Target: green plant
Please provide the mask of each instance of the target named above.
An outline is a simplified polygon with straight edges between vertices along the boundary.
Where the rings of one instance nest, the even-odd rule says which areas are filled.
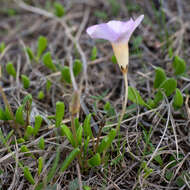
[[[70,84],[71,83],[71,79],[69,67],[68,66],[64,66],[61,71],[62,80]]]
[[[46,49],[48,44],[48,42],[46,38],[47,37],[41,36],[38,38],[37,44],[37,48],[36,53],[35,51],[34,53],[30,47],[26,47],[25,50],[31,62],[32,60],[33,62],[33,60],[38,63],[39,63],[40,59],[42,55]]]
[[[92,61],[96,59],[97,57],[97,49],[95,45],[92,49],[91,54],[91,59]]]
[[[38,143],[38,147],[42,150],[46,149],[45,148],[45,141],[43,137],[41,137]]]
[[[43,167],[43,161],[44,163],[43,158],[44,157],[39,157],[38,160],[38,175],[40,175],[42,171]]]
[[[184,101],[183,100],[183,96],[181,92],[178,88],[176,88],[176,92],[174,97],[173,100],[173,107],[176,109],[182,107]]]
[[[73,68],[73,72],[75,77],[79,75],[79,74],[82,70],[82,62],[78,59],[77,58],[74,62]]]
[[[54,5],[54,13],[57,17],[61,17],[65,14],[65,10],[62,4],[61,4],[57,2],[55,2]]]
[[[64,66],[61,70],[61,79],[66,82],[70,84],[71,84],[71,80],[70,71],[68,66]],[[77,77],[82,70],[82,62],[80,60],[76,59],[74,62],[73,67],[73,72],[75,77]]]
[[[44,92],[41,90],[38,92],[38,94],[37,98],[40,100],[43,100],[45,96]]]
[[[149,177],[153,171],[154,170],[148,167],[146,162],[144,160],[141,164],[141,165],[140,169],[143,174],[143,179],[145,179]]]
[[[52,60],[51,55],[50,51],[49,53],[48,51],[45,55],[44,53],[42,60],[43,58],[43,62],[46,67],[54,72],[56,71],[56,67]]]
[[[174,56],[173,63],[172,65],[174,70],[174,74],[176,75],[180,75],[184,73],[186,69],[186,63],[183,59],[178,56]]]
[[[30,84],[30,79],[25,75],[21,75],[21,78],[23,86],[25,89],[29,88]]]
[[[40,115],[36,115],[38,116],[35,116],[35,123],[33,131],[33,135],[36,136],[38,133],[41,126],[43,120],[41,116]]]
[[[6,69],[7,73],[15,78],[16,78],[16,71],[14,67],[12,62],[8,62],[6,66]]]
[[[1,53],[5,50],[5,46],[6,47],[4,42],[1,42],[0,45],[0,53]]]
[[[39,61],[39,57],[40,58],[42,54],[45,50],[47,47],[47,43],[48,43],[46,38],[44,36],[40,36],[38,39],[37,52],[37,58]]]
[[[135,89],[131,87],[129,87],[128,99],[132,101],[132,102],[142,106],[144,106],[150,109],[157,106],[159,102],[163,100],[165,95],[167,97],[168,97],[172,96],[174,92],[176,92],[174,96],[173,97],[173,104],[172,104],[175,109],[182,107],[183,103],[183,96],[180,90],[180,89],[177,88],[177,81],[174,77],[168,78],[167,77],[165,72],[162,68],[158,67],[155,70],[154,88],[157,90],[154,93],[154,98],[147,101],[147,103],[144,101],[139,92]],[[184,69],[180,70],[178,68],[177,72],[178,74],[182,74],[181,70],[182,71],[185,72],[185,70]],[[177,66],[173,68],[176,72]],[[176,61],[175,65],[179,64],[179,62],[177,63]],[[183,65],[182,68],[184,68]]]

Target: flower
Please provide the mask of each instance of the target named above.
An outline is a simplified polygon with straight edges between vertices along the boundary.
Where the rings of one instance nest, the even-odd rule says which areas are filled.
[[[104,39],[110,41],[112,45],[113,49],[115,55],[119,65],[122,71],[127,71],[129,59],[128,46],[128,42],[132,34],[139,24],[140,24],[144,17],[144,15],[140,15],[136,20],[133,20],[132,18],[128,21],[124,22],[120,21],[116,21],[114,20],[106,23],[94,25],[90,27],[88,27],[86,31],[92,37],[90,38],[100,39]]]

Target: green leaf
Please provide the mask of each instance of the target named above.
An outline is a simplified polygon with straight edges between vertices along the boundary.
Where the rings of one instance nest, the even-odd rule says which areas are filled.
[[[170,60],[173,56],[173,50],[171,46],[168,50],[168,53]]]
[[[52,179],[54,176],[56,172],[56,168],[57,169],[60,158],[60,148],[57,148],[56,155],[56,157],[53,163],[53,165],[49,172],[47,176],[47,183],[49,183]]]
[[[183,103],[183,96],[181,92],[178,88],[176,88],[176,92],[173,100],[173,104],[174,108],[177,108],[175,109],[182,107]]]
[[[69,67],[66,66],[65,65],[61,71],[62,80],[63,80],[68,83],[70,84],[71,83],[71,79]]]
[[[23,106],[19,106],[16,111],[15,118],[16,122],[19,124],[24,125],[25,123],[23,113]]]
[[[2,131],[0,127],[0,139],[3,144],[6,145],[6,141]]]
[[[43,157],[39,157],[38,162],[38,175],[40,175],[42,171],[43,167]]]
[[[31,61],[35,59],[34,53],[32,51],[29,47],[26,47],[26,52],[30,60]]]
[[[21,75],[21,78],[23,86],[25,89],[29,88],[30,84],[30,79],[25,75]]]
[[[52,60],[51,55],[51,53],[50,52],[46,52],[48,53],[44,54],[42,59],[45,66],[49,69],[53,71],[53,72],[56,71],[56,67]]]
[[[117,64],[117,60],[115,55],[112,55],[111,60],[113,64]]]
[[[33,186],[35,183],[35,181],[28,167],[26,165],[24,168],[24,176]]]
[[[77,131],[80,126],[79,118],[76,117],[74,121],[75,128]]]
[[[68,157],[67,155],[67,157],[63,163],[61,167],[60,171],[63,172],[67,169],[70,164],[75,158],[78,154],[79,154],[80,150],[79,148],[75,148],[69,155]]]
[[[20,144],[25,142],[24,138],[19,138],[18,140],[17,138],[17,143]]]
[[[155,75],[154,86],[155,89],[160,87],[161,84],[166,80],[166,76],[165,72],[162,68],[158,67],[157,67],[155,71]]]
[[[92,49],[91,54],[91,61],[95,60],[97,57],[97,49],[95,45]]]
[[[155,95],[154,100],[155,105],[157,105],[162,99],[163,101],[163,97],[164,98],[162,93],[160,89]]]
[[[180,75],[184,73],[186,69],[186,62],[183,60],[185,59],[183,59],[178,56],[174,56],[173,64],[173,68],[175,71],[174,75],[175,74],[176,75]]]
[[[182,174],[180,177],[179,175],[176,179],[176,184],[180,187],[184,186],[186,184],[184,178],[184,176]]]
[[[100,165],[101,163],[101,158],[99,153],[96,153],[93,157],[88,160],[88,165],[91,167],[95,167]]]
[[[156,105],[155,104],[154,99],[153,101],[150,97],[150,100],[149,98],[146,104],[151,108],[155,108]]]
[[[166,96],[170,96],[176,89],[177,85],[177,81],[175,79],[171,78],[170,78],[166,80],[160,85],[160,89],[163,89],[166,95]]]
[[[73,68],[73,72],[75,77],[79,75],[78,74],[82,71],[82,66],[83,66],[81,61],[78,59],[77,58],[74,62]]]
[[[33,154],[29,153],[28,154],[29,150],[26,145],[22,145],[20,149],[21,153],[22,152],[27,154],[23,154],[26,156],[31,156]]]
[[[22,102],[23,106],[24,106],[29,103],[31,106],[32,102],[32,96],[33,95],[29,94],[25,96],[23,100],[23,104]]]
[[[91,119],[91,114],[90,114],[86,116],[83,126],[84,131],[84,135],[87,136],[92,137],[93,136],[90,123]]]
[[[74,148],[75,146],[75,141],[72,134],[71,130],[65,125],[63,125],[65,124],[61,125],[61,129],[62,133],[64,133],[69,141],[72,145]]]
[[[44,185],[41,181],[35,188],[34,190],[43,190],[44,189]]]
[[[15,9],[9,8],[6,10],[6,13],[9,14],[7,15],[11,17],[12,16],[16,15],[17,13]]]
[[[4,110],[0,108],[0,120],[6,121],[10,120],[14,120],[13,119],[10,112],[9,111],[9,110],[6,106],[5,111]]]
[[[46,83],[46,91],[49,92],[51,88],[52,84],[53,83],[49,80],[47,80]]]
[[[114,166],[119,165],[120,165],[122,160],[123,160],[124,157],[123,154],[122,155],[118,155],[117,157],[112,159],[111,162],[111,166],[116,165]]]
[[[116,129],[112,129],[107,136],[105,136],[98,147],[98,153],[102,153],[104,151],[108,150],[108,149],[111,145],[116,136],[117,132],[117,130]]]
[[[54,5],[54,10],[55,8],[54,14],[58,17],[62,17],[65,13],[65,11],[63,5],[57,2],[55,2]]]
[[[163,161],[160,155],[158,155],[154,157],[154,160],[160,164],[160,166],[163,166]]]
[[[165,177],[169,182],[171,180],[173,176],[173,172],[169,170],[167,170],[165,176]]]
[[[47,40],[44,36],[40,36],[38,39],[37,55],[38,60],[40,58],[42,54],[45,50],[47,47]]]
[[[15,130],[11,130],[8,134],[5,139],[5,143],[7,143],[11,136],[13,135],[14,131]]]
[[[2,53],[5,49],[5,44],[6,43],[2,42],[0,44],[0,53]]]
[[[15,78],[16,78],[16,71],[12,63],[10,62],[9,61],[6,65],[6,69],[7,73]]]
[[[24,137],[25,140],[29,138],[29,137],[33,135],[33,131],[34,131],[33,127],[29,125],[30,126],[27,126]]]
[[[89,144],[90,137],[89,136],[85,139],[84,140],[84,149],[83,153],[84,159],[87,155],[87,152]]]
[[[107,150],[111,145],[116,136],[117,132],[117,130],[115,129],[111,129],[111,130],[108,135],[108,142],[107,140],[106,147],[105,146],[104,150]]]
[[[41,100],[43,100],[45,96],[43,91],[41,91],[43,90],[39,91],[38,95],[38,99]]]
[[[108,136],[105,136],[102,140],[98,147],[97,151],[98,153],[102,153],[104,150],[108,142]]]
[[[129,86],[128,89],[128,99],[134,103],[144,106],[146,106],[146,104],[140,95],[138,91],[134,88]]]
[[[108,116],[110,117],[115,115],[115,111],[111,104],[109,103],[111,102],[106,102],[106,104],[104,106],[104,111],[106,111]]]
[[[8,108],[7,107],[6,105],[4,113],[7,121],[9,120],[13,120],[13,117],[10,112]]]
[[[35,137],[38,133],[41,126],[43,120],[41,116],[40,115],[36,115],[38,116],[35,116],[35,123],[33,133]]]
[[[56,110],[55,119],[56,121],[55,126],[58,127],[61,125],[62,120],[64,116],[65,110],[65,106],[63,102],[58,101],[56,104]]]
[[[83,127],[82,126],[78,126],[80,127],[77,129],[76,137],[77,135],[77,141],[79,145],[83,142],[82,141]]]
[[[1,176],[4,172],[1,168],[0,170],[0,174]]]
[[[143,169],[144,173],[144,176],[142,176],[146,179],[153,171],[152,169],[148,167],[146,161],[143,161],[141,164],[140,168]]]
[[[91,188],[90,187],[85,185],[84,187],[83,185],[83,189],[86,190],[91,190]]]
[[[43,137],[41,137],[39,141],[38,146],[41,150],[44,150],[45,148],[45,141]]]
[[[6,120],[6,116],[3,109],[0,108],[0,120],[4,120],[2,121]]]

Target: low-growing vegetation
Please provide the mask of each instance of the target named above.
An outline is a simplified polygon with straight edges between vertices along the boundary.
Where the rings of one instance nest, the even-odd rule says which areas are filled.
[[[20,0],[10,1],[2,0],[0,11],[1,22],[0,27],[0,151],[0,190],[13,189],[32,189],[36,190],[49,189],[89,190],[104,189],[132,189],[137,190],[144,189],[190,189],[190,136],[190,106],[189,102],[190,86],[189,58],[190,46],[190,35],[189,16],[190,6],[188,0],[160,1],[147,1],[119,0],[79,1],[75,0],[39,1],[32,0],[28,1]],[[120,62],[113,43],[113,51],[110,42],[101,39],[95,40],[90,38],[86,31],[87,27],[97,24],[105,23],[111,20],[127,21],[131,18],[135,19],[140,15],[144,19],[127,42],[129,49],[129,63],[126,68]],[[128,85],[125,76],[126,72],[128,77]]]

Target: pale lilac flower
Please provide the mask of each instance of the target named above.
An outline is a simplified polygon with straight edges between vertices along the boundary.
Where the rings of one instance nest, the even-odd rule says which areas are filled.
[[[128,49],[128,42],[132,34],[139,24],[140,24],[144,17],[144,15],[140,15],[136,20],[130,19],[131,20],[125,22],[117,21],[113,20],[106,23],[96,25],[90,26],[92,27],[87,28],[87,33],[92,37],[90,38],[101,39],[109,40],[111,43],[116,57],[119,65],[122,70],[126,70],[127,69],[129,56]]]

